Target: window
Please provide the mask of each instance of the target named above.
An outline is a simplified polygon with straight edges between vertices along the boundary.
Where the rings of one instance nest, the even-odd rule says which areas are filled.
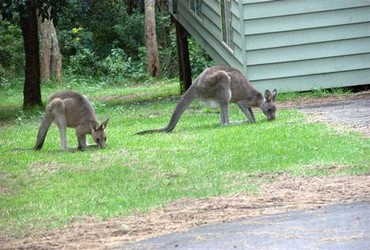
[[[202,14],[201,10],[202,0],[190,0],[190,8],[200,19],[201,17],[201,12]]]
[[[233,49],[232,32],[232,23],[231,4],[231,0],[220,0],[220,5],[221,23],[222,41],[231,49]]]

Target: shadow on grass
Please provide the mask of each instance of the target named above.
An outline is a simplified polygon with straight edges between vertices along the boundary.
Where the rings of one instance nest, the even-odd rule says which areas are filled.
[[[32,118],[38,117],[42,114],[43,116],[45,109],[45,107],[39,106],[41,107],[37,107],[30,109],[24,109],[20,106],[13,106],[7,105],[9,106],[1,106],[0,109],[0,126],[2,126],[13,125],[15,121],[20,121]]]
[[[0,108],[0,125],[3,125],[3,123],[6,123],[16,119],[20,112],[22,112],[22,108],[17,106],[5,106],[1,107]]]

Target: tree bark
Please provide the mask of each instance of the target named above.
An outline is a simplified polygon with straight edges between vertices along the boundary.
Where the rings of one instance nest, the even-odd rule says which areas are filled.
[[[184,27],[174,18],[172,16],[172,22],[176,23],[175,24],[176,30],[176,35],[177,51],[179,70],[180,86],[180,90],[181,94],[185,92],[191,85],[192,84],[190,58],[189,59],[188,37],[188,33]]]
[[[46,81],[52,79],[56,80],[58,83],[62,83],[62,57],[60,51],[55,28],[52,20],[47,20],[46,18],[43,22],[42,17],[38,16],[38,35],[39,39],[40,61],[40,73],[41,81]]]
[[[169,48],[168,47],[169,35],[169,27],[166,22],[162,22],[161,24],[161,28],[160,45],[165,49]],[[163,18],[163,16],[168,15],[167,9],[166,0],[157,0],[157,2],[159,9],[160,16]]]
[[[42,106],[40,83],[40,69],[39,50],[38,29],[36,9],[32,4],[32,0],[28,0],[23,7],[20,8],[20,20],[23,38],[24,42],[25,54],[25,80],[23,94],[24,95],[23,106],[24,109],[31,108],[35,106]]]
[[[145,0],[145,20],[146,38],[147,60],[147,71],[149,75],[157,77],[160,77],[161,72],[159,59],[158,54],[158,50],[156,34],[155,13],[155,0]]]

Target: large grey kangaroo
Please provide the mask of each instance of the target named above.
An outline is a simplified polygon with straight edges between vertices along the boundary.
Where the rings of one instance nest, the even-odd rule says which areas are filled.
[[[66,151],[68,148],[66,133],[66,128],[69,127],[75,128],[78,142],[78,149],[83,150],[87,147],[86,134],[91,134],[94,141],[98,147],[103,148],[106,146],[106,138],[105,129],[107,126],[109,119],[108,119],[99,125],[94,110],[86,97],[78,93],[70,91],[56,93],[50,97],[47,103],[44,117],[38,132],[37,139],[34,149],[39,150],[41,149],[44,143],[47,133],[52,122],[56,124],[60,132],[61,144],[61,150]]]
[[[251,123],[255,123],[255,117],[252,110],[252,107],[259,107],[270,121],[271,120],[275,119],[276,106],[275,105],[275,100],[277,93],[276,88],[271,92],[267,89],[263,95],[252,86],[242,72],[229,66],[218,65],[206,69],[196,78],[188,90],[187,90],[178,103],[167,126],[159,129],[146,130],[136,133],[139,134],[143,134],[157,132],[171,132],[175,127],[183,113],[195,99],[200,99],[203,103],[212,108],[220,108],[220,121],[221,125],[225,125],[229,124],[229,102],[236,103],[246,116]]]

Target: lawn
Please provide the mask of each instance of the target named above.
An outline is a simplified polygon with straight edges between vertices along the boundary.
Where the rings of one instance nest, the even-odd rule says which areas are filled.
[[[110,122],[107,129],[108,147],[101,150],[92,147],[83,152],[74,150],[77,144],[73,128],[68,131],[69,152],[60,152],[59,130],[52,126],[41,151],[28,150],[34,145],[43,110],[21,111],[22,91],[18,84],[1,85],[0,130],[0,226],[8,235],[23,236],[30,230],[41,230],[63,226],[75,217],[90,216],[106,219],[146,211],[182,197],[209,197],[247,192],[258,193],[259,187],[251,181],[255,173],[284,172],[294,175],[322,175],[331,174],[323,168],[316,169],[309,166],[316,165],[324,166],[337,165],[345,166],[334,174],[351,175],[369,174],[370,170],[370,139],[353,132],[339,132],[324,124],[307,122],[307,118],[295,109],[279,109],[276,121],[268,122],[260,111],[256,111],[256,123],[219,127],[218,111],[205,109],[196,101],[185,113],[172,133],[164,134],[134,135],[141,130],[162,127],[167,123],[178,98],[178,84],[174,81],[128,86],[97,84],[91,79],[84,82],[80,80],[71,81],[60,86],[49,84],[42,87],[42,95],[45,103],[50,94],[62,89],[74,89],[89,97],[95,108],[100,121],[110,117]],[[231,120],[236,121],[246,120],[236,105],[231,105]],[[290,94],[277,96],[278,100],[296,98]]]

